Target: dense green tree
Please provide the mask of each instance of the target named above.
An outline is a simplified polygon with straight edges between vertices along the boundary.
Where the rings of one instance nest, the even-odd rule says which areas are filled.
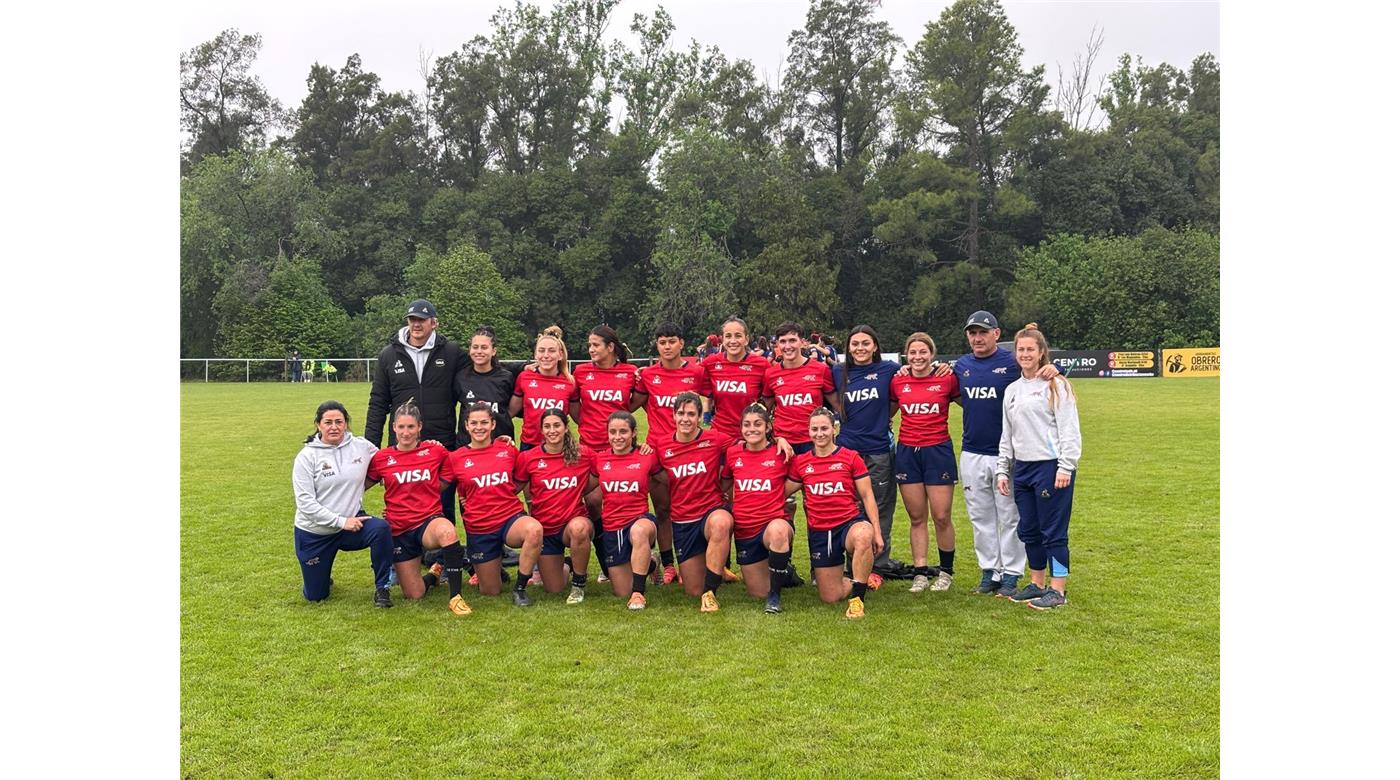
[[[423,265],[432,269],[427,296],[438,309],[439,331],[452,340],[466,345],[476,327],[489,326],[495,330],[498,352],[502,358],[522,358],[527,356],[526,334],[520,320],[525,308],[522,298],[504,279],[490,256],[471,244],[464,243],[456,246],[440,257],[433,257],[431,250],[421,250]]]
[[[260,35],[242,35],[235,29],[227,29],[211,40],[181,54],[180,109],[182,130],[185,136],[182,172],[186,172],[206,156],[225,154],[232,151],[251,152],[261,148],[268,134],[280,121],[281,105],[268,94],[260,79],[250,73],[262,44]]]
[[[250,305],[242,309],[238,317],[226,323],[224,343],[228,354],[252,357],[282,356],[295,347],[308,356],[339,357],[346,350],[349,332],[349,320],[344,311],[331,299],[314,260],[280,258],[268,274],[266,283],[254,294]]]

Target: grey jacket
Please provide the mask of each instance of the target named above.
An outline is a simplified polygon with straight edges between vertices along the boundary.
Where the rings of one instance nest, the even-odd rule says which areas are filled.
[[[378,448],[364,438],[356,437],[347,430],[341,443],[334,447],[321,441],[319,436],[306,444],[293,462],[292,483],[296,508],[294,523],[296,527],[317,535],[328,535],[342,530],[347,517],[352,516],[361,509],[367,471],[371,460]]]
[[[1045,380],[1020,378],[1008,387],[1003,399],[1003,429],[1000,441],[997,474],[1010,476],[1012,460],[1031,462],[1057,460],[1057,471],[1072,475],[1081,455],[1082,445],[1076,401],[1063,378],[1056,376],[1058,405],[1051,407],[1048,394],[1049,385]]]

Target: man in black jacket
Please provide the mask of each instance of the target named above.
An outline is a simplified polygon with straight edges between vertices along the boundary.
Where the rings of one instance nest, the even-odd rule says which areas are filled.
[[[456,393],[453,379],[469,361],[459,345],[435,333],[437,323],[435,307],[427,300],[419,299],[411,302],[406,315],[407,324],[379,354],[373,378],[364,434],[366,439],[377,446],[383,441],[386,422],[394,409],[412,397],[423,418],[422,440],[435,440],[451,451],[457,447]],[[450,487],[442,492],[442,510],[449,520],[455,519],[454,490]],[[388,447],[396,443],[391,423],[388,432]]]

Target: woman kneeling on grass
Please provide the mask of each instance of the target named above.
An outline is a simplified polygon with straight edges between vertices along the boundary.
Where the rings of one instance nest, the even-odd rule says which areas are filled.
[[[669,441],[664,443],[659,458],[668,485],[671,502],[674,547],[684,589],[688,596],[700,596],[700,612],[716,612],[720,609],[715,592],[722,582],[733,526],[733,517],[725,503],[720,487],[720,472],[726,448],[733,443],[733,438],[716,431],[702,429],[703,403],[699,394],[687,391],[675,396],[673,415],[676,430]]]
[[[306,439],[305,446],[294,461],[292,477],[296,507],[294,537],[296,554],[303,574],[303,596],[310,601],[320,601],[328,597],[331,583],[331,569],[337,552],[370,549],[370,560],[375,579],[374,606],[384,608],[390,607],[389,582],[393,552],[393,543],[389,525],[382,519],[367,515],[361,510],[366,474],[377,447],[349,432],[349,414],[340,402],[332,400],[319,405],[315,419],[317,432]]]
[[[635,442],[635,419],[630,412],[620,411],[611,414],[607,421],[609,452],[596,454],[592,471],[602,491],[602,514],[605,560],[615,595],[621,597],[631,593],[627,609],[640,610],[646,607],[645,593],[647,576],[657,570],[658,562],[651,552],[657,536],[657,521],[655,515],[647,511],[651,483],[657,480],[661,467],[654,452],[641,453]]]
[[[1038,377],[1039,370],[1049,362],[1048,342],[1033,322],[1015,334],[1014,352],[1022,377],[1008,386],[1003,402],[1003,428],[996,471],[998,492],[1005,497],[1013,492],[1019,516],[1018,535],[1025,546],[1031,582],[1009,598],[1043,611],[1066,605],[1066,586],[1070,563],[1068,531],[1077,463],[1082,450],[1076,399],[1067,379],[1058,375],[1047,381]],[[1050,588],[1046,588],[1046,565],[1050,567]]]
[[[524,511],[513,476],[519,452],[509,440],[492,438],[494,420],[490,404],[478,402],[468,408],[465,426],[470,439],[468,444],[449,454],[443,470],[444,480],[455,481],[461,503],[469,557],[476,571],[479,591],[484,595],[498,595],[501,590],[501,559],[504,545],[520,548],[517,578],[512,594],[514,605],[524,607],[532,604],[525,590],[542,548],[544,534],[540,523]]]
[[[780,594],[791,578],[789,564],[795,527],[785,514],[786,483],[789,455],[782,453],[772,437],[771,424],[767,408],[762,403],[752,403],[742,410],[740,425],[742,441],[727,450],[721,476],[732,497],[735,545],[747,592],[751,597],[766,598],[765,612],[772,614],[781,613]]]
[[[578,444],[568,426],[567,416],[563,410],[549,408],[541,417],[541,446],[517,457],[514,472],[515,481],[529,490],[531,512],[542,526],[543,542],[538,564],[546,593],[561,592],[565,583],[564,552],[569,549],[572,586],[566,603],[577,604],[584,600],[590,547],[593,537],[593,526],[584,503],[584,496],[594,488],[596,481],[591,475],[594,458],[593,451]]]
[[[471,609],[461,595],[461,573],[464,554],[453,523],[443,515],[441,505],[442,475],[448,451],[435,442],[419,442],[422,425],[419,409],[411,399],[393,411],[392,422],[396,445],[378,451],[370,461],[365,487],[384,481],[386,516],[393,535],[393,559],[403,597],[412,600],[420,599],[438,580],[437,571],[420,576],[423,551],[441,549],[443,553],[443,570],[450,587],[449,609],[456,615],[470,615]]]
[[[808,432],[813,446],[810,451],[796,456],[790,463],[785,491],[789,494],[802,490],[811,561],[820,598],[830,604],[849,597],[846,618],[864,617],[864,598],[875,555],[885,546],[880,531],[868,518],[878,517],[867,469],[858,453],[835,444],[836,426],[834,414],[824,406],[810,412]],[[844,577],[841,567],[848,556],[850,560],[850,578]]]

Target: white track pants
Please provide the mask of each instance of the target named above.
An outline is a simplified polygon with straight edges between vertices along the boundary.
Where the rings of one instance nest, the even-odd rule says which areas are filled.
[[[972,526],[974,547],[981,569],[994,571],[996,579],[1000,579],[1002,574],[1022,575],[1025,569],[1026,557],[1024,546],[1017,536],[1018,513],[1012,496],[1001,496],[995,489],[996,456],[962,452],[960,456],[959,468],[966,508]]]

